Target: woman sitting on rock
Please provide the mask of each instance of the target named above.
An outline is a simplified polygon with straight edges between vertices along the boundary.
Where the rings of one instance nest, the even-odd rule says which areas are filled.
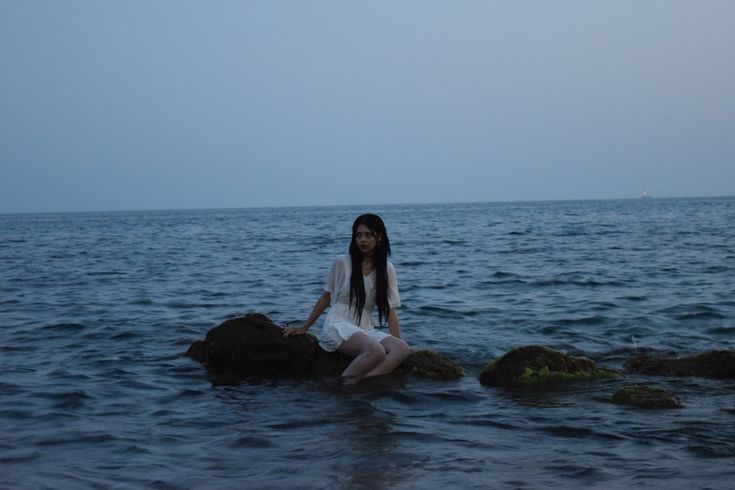
[[[386,228],[381,218],[374,214],[363,214],[355,220],[352,227],[352,238],[349,248],[349,255],[340,256],[334,261],[322,294],[314,306],[305,324],[299,328],[284,328],[283,337],[305,334],[327,307],[331,306],[324,323],[320,340],[321,347],[328,351],[337,351],[354,358],[342,374],[343,378],[354,380],[362,378],[387,374],[397,367],[409,353],[410,349],[406,342],[400,338],[400,327],[396,309],[400,304],[395,268],[388,259],[391,252]],[[388,323],[390,334],[374,329],[372,310],[377,305],[379,324]]]

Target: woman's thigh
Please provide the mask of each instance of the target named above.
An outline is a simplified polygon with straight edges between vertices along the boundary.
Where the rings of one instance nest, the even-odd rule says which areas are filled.
[[[350,336],[349,339],[344,342],[339,346],[338,351],[351,357],[355,357],[361,354],[372,351],[376,351],[385,353],[385,349],[384,346],[372,339],[366,334],[362,332],[357,332]]]

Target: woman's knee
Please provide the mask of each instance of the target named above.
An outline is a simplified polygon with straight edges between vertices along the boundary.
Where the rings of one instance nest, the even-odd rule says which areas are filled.
[[[378,363],[382,362],[386,355],[386,351],[385,347],[381,344],[371,339],[370,339],[367,344],[366,354],[372,358]]]
[[[356,357],[362,355],[366,358],[377,364],[381,362],[385,358],[386,350],[383,345],[377,342],[362,332],[359,332],[352,335],[338,350],[343,353],[352,357]]]
[[[402,359],[408,356],[411,350],[407,343],[402,339],[390,336],[381,342],[385,348],[388,353],[394,356],[400,356]]]
[[[410,346],[403,339],[399,339],[399,350],[403,358],[407,357],[410,354],[411,350]]]

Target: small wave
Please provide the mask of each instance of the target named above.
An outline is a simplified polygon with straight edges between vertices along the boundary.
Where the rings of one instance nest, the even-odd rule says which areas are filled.
[[[422,306],[418,308],[419,313],[428,315],[432,316],[436,316],[446,318],[455,318],[459,315],[461,315],[461,313],[452,309],[435,306],[427,305],[429,306]]]
[[[708,329],[707,332],[711,334],[723,334],[721,335],[735,334],[735,326],[719,326],[721,327],[716,327]]]
[[[36,352],[40,349],[36,346],[15,346],[8,345],[0,347],[0,352],[15,353],[22,353],[24,352],[29,353]]]
[[[647,296],[641,295],[627,295],[622,297],[622,299],[629,301],[638,302],[645,301],[648,299]]]
[[[526,284],[526,280],[523,280],[521,276],[513,273],[501,271],[497,271],[488,278],[478,282],[478,286],[488,286],[502,284],[506,285],[511,284]]]
[[[126,273],[125,272],[117,271],[92,271],[90,272],[86,272],[85,275],[88,276],[113,276],[126,275]]]
[[[711,266],[707,268],[703,271],[703,272],[707,274],[718,274],[728,272],[732,269],[729,268],[724,266]]]
[[[60,323],[48,325],[41,327],[42,330],[47,331],[70,332],[77,332],[85,330],[87,328],[85,325],[76,323]]]
[[[712,310],[710,311],[703,311],[697,312],[687,313],[677,316],[677,320],[696,320],[719,319],[723,319],[726,317],[718,311]]]
[[[61,392],[45,392],[33,394],[35,397],[48,400],[53,402],[53,408],[59,410],[67,410],[80,408],[82,406],[89,400],[94,398],[82,390],[73,390],[75,391]]]
[[[151,454],[151,452],[147,449],[137,445],[132,445],[124,448],[120,451],[123,454]]]
[[[699,320],[722,319],[727,318],[718,309],[707,304],[683,304],[667,307],[660,311],[663,313],[672,315],[678,320]]]
[[[114,335],[109,338],[112,340],[126,340],[136,338],[141,336],[142,335],[138,332],[130,330],[126,330],[126,331],[121,332]]]
[[[240,436],[228,446],[235,448],[255,448],[255,449],[272,447],[273,445],[270,441],[264,438],[255,437],[251,436]]]
[[[596,288],[599,287],[618,287],[623,285],[622,282],[613,280],[609,281],[602,281],[594,279],[573,279],[569,280],[561,279],[550,279],[546,280],[539,280],[531,285],[543,287],[556,286],[572,286]]]
[[[0,417],[7,419],[25,419],[31,416],[31,412],[22,410],[14,409],[6,409],[4,410],[0,410]]]
[[[451,419],[447,422],[454,425],[465,425],[481,427],[487,427],[511,430],[516,430],[521,427],[505,422],[501,422],[495,419],[485,418],[477,416],[479,417],[473,417],[454,420],[455,419]]]
[[[156,304],[151,299],[145,298],[141,298],[143,299],[137,299],[127,302],[128,305],[135,306],[148,306]]]
[[[74,444],[99,444],[114,441],[117,439],[109,433],[75,433],[73,434],[62,435],[43,438],[37,442],[38,446],[64,446]]]
[[[226,305],[221,304],[211,303],[192,303],[175,301],[164,304],[168,307],[174,309],[196,309],[203,308],[201,309],[212,308],[218,308]]]
[[[269,424],[268,427],[275,429],[293,429],[317,427],[331,424],[335,421],[330,418],[317,418],[313,419],[293,420],[291,421],[281,422]]]
[[[35,451],[28,452],[24,449],[17,452],[6,454],[0,457],[0,463],[7,464],[15,464],[26,463],[31,462],[40,458],[42,453]]]
[[[588,428],[580,427],[576,427],[565,425],[542,427],[541,430],[550,434],[561,437],[582,438],[592,437],[601,438],[609,440],[624,440],[625,437],[605,432],[596,431]]]
[[[549,465],[545,467],[547,469],[564,476],[568,478],[587,480],[604,480],[608,478],[602,469],[593,467],[587,467],[570,464],[564,464],[562,465]]]
[[[688,451],[698,456],[705,458],[730,458],[735,456],[735,448],[731,442],[729,443],[707,445],[691,445],[687,447]]]
[[[551,325],[544,328],[555,328],[573,325],[584,325],[591,326],[600,325],[608,323],[611,319],[605,316],[599,315],[593,315],[591,316],[576,318],[566,318],[553,321]],[[553,330],[552,334],[557,330]]]

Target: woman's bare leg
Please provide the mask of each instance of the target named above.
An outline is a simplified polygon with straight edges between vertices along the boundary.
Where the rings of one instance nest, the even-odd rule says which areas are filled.
[[[403,360],[407,357],[410,352],[410,348],[404,340],[391,336],[382,340],[380,343],[385,349],[386,354],[383,361],[373,369],[366,374],[365,377],[369,377],[381,375],[389,373],[399,366]]]
[[[354,334],[338,348],[339,352],[354,358],[350,364],[340,376],[347,378],[359,379],[382,363],[387,355],[384,346],[372,339],[367,335],[361,332]]]

